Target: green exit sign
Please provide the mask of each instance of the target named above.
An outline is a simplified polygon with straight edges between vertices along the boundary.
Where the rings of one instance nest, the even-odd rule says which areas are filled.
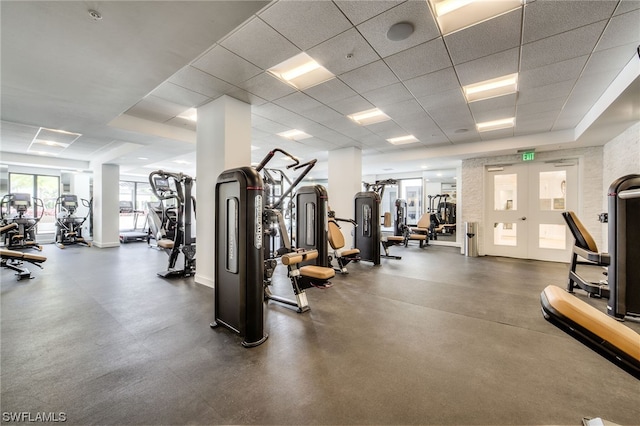
[[[535,152],[531,151],[532,152],[526,152],[522,153],[522,161],[533,161],[535,157]]]

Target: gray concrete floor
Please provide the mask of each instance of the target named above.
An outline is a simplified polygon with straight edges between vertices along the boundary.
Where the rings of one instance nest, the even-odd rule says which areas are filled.
[[[379,268],[367,263],[349,264],[350,275],[334,277],[332,288],[307,290],[311,311],[302,315],[270,301],[265,309],[267,342],[257,348],[243,349],[240,338],[224,329],[210,329],[214,290],[195,284],[192,279],[165,280],[154,275],[166,267],[166,254],[147,248],[144,243],[132,243],[109,249],[45,246],[45,270],[32,269],[36,279],[17,282],[8,269],[1,270],[1,412],[6,413],[64,413],[68,424],[450,424],[462,425],[525,424],[580,424],[583,417],[599,417],[621,424],[640,424],[640,381],[543,319],[538,295],[547,284],[565,286],[568,264],[486,257],[467,258],[451,247],[391,247],[392,253],[403,256],[402,260],[385,260]],[[274,292],[290,294],[291,288],[279,265]],[[587,299],[604,311],[606,301]],[[640,331],[640,324],[627,321],[628,326]]]

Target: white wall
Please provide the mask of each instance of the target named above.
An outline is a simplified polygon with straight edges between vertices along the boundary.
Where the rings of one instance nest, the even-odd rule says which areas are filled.
[[[630,174],[640,174],[640,123],[637,123],[621,134],[607,143],[604,147],[603,154],[603,170],[602,183],[604,191],[607,191],[611,183],[618,178]],[[608,246],[607,229],[607,224],[602,224],[603,240],[603,244],[600,250],[606,251]],[[605,196],[602,201],[602,211],[607,211],[607,197]]]

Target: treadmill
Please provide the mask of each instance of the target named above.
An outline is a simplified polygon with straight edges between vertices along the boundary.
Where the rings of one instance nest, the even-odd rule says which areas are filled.
[[[129,230],[120,230],[119,237],[120,243],[139,242],[146,242],[148,233],[145,229],[146,220],[141,229],[137,228],[138,221],[140,213],[144,213],[143,211],[135,210],[131,201],[120,201],[119,206],[120,214],[124,214],[133,215],[133,229]]]

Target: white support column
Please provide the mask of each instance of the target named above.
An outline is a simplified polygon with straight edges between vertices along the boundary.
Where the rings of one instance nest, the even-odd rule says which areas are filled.
[[[195,282],[211,287],[214,287],[215,207],[215,187],[218,176],[225,170],[232,168],[251,165],[251,109],[250,105],[225,95],[205,105],[198,108],[197,137],[197,160],[196,164],[197,176],[196,194],[197,204],[197,257]]]
[[[111,164],[100,164],[93,168],[94,182],[93,188],[94,194],[94,206],[93,245],[100,248],[115,247],[119,247],[119,166]]]
[[[362,153],[359,148],[351,147],[329,151],[328,167],[329,197],[329,202],[331,209],[335,211],[337,217],[348,218],[354,219],[355,210],[354,203],[355,194],[362,191]],[[350,232],[344,232],[345,242],[347,248],[353,247],[353,237]]]
[[[82,217],[87,214],[87,209],[82,204],[81,198],[89,201],[91,198],[90,182],[91,184],[91,175],[86,173],[79,173],[72,176],[70,184],[70,193],[75,194],[78,198],[79,207],[78,210]],[[88,218],[82,226],[82,235],[86,240],[90,240],[89,227],[90,229],[90,218]]]

